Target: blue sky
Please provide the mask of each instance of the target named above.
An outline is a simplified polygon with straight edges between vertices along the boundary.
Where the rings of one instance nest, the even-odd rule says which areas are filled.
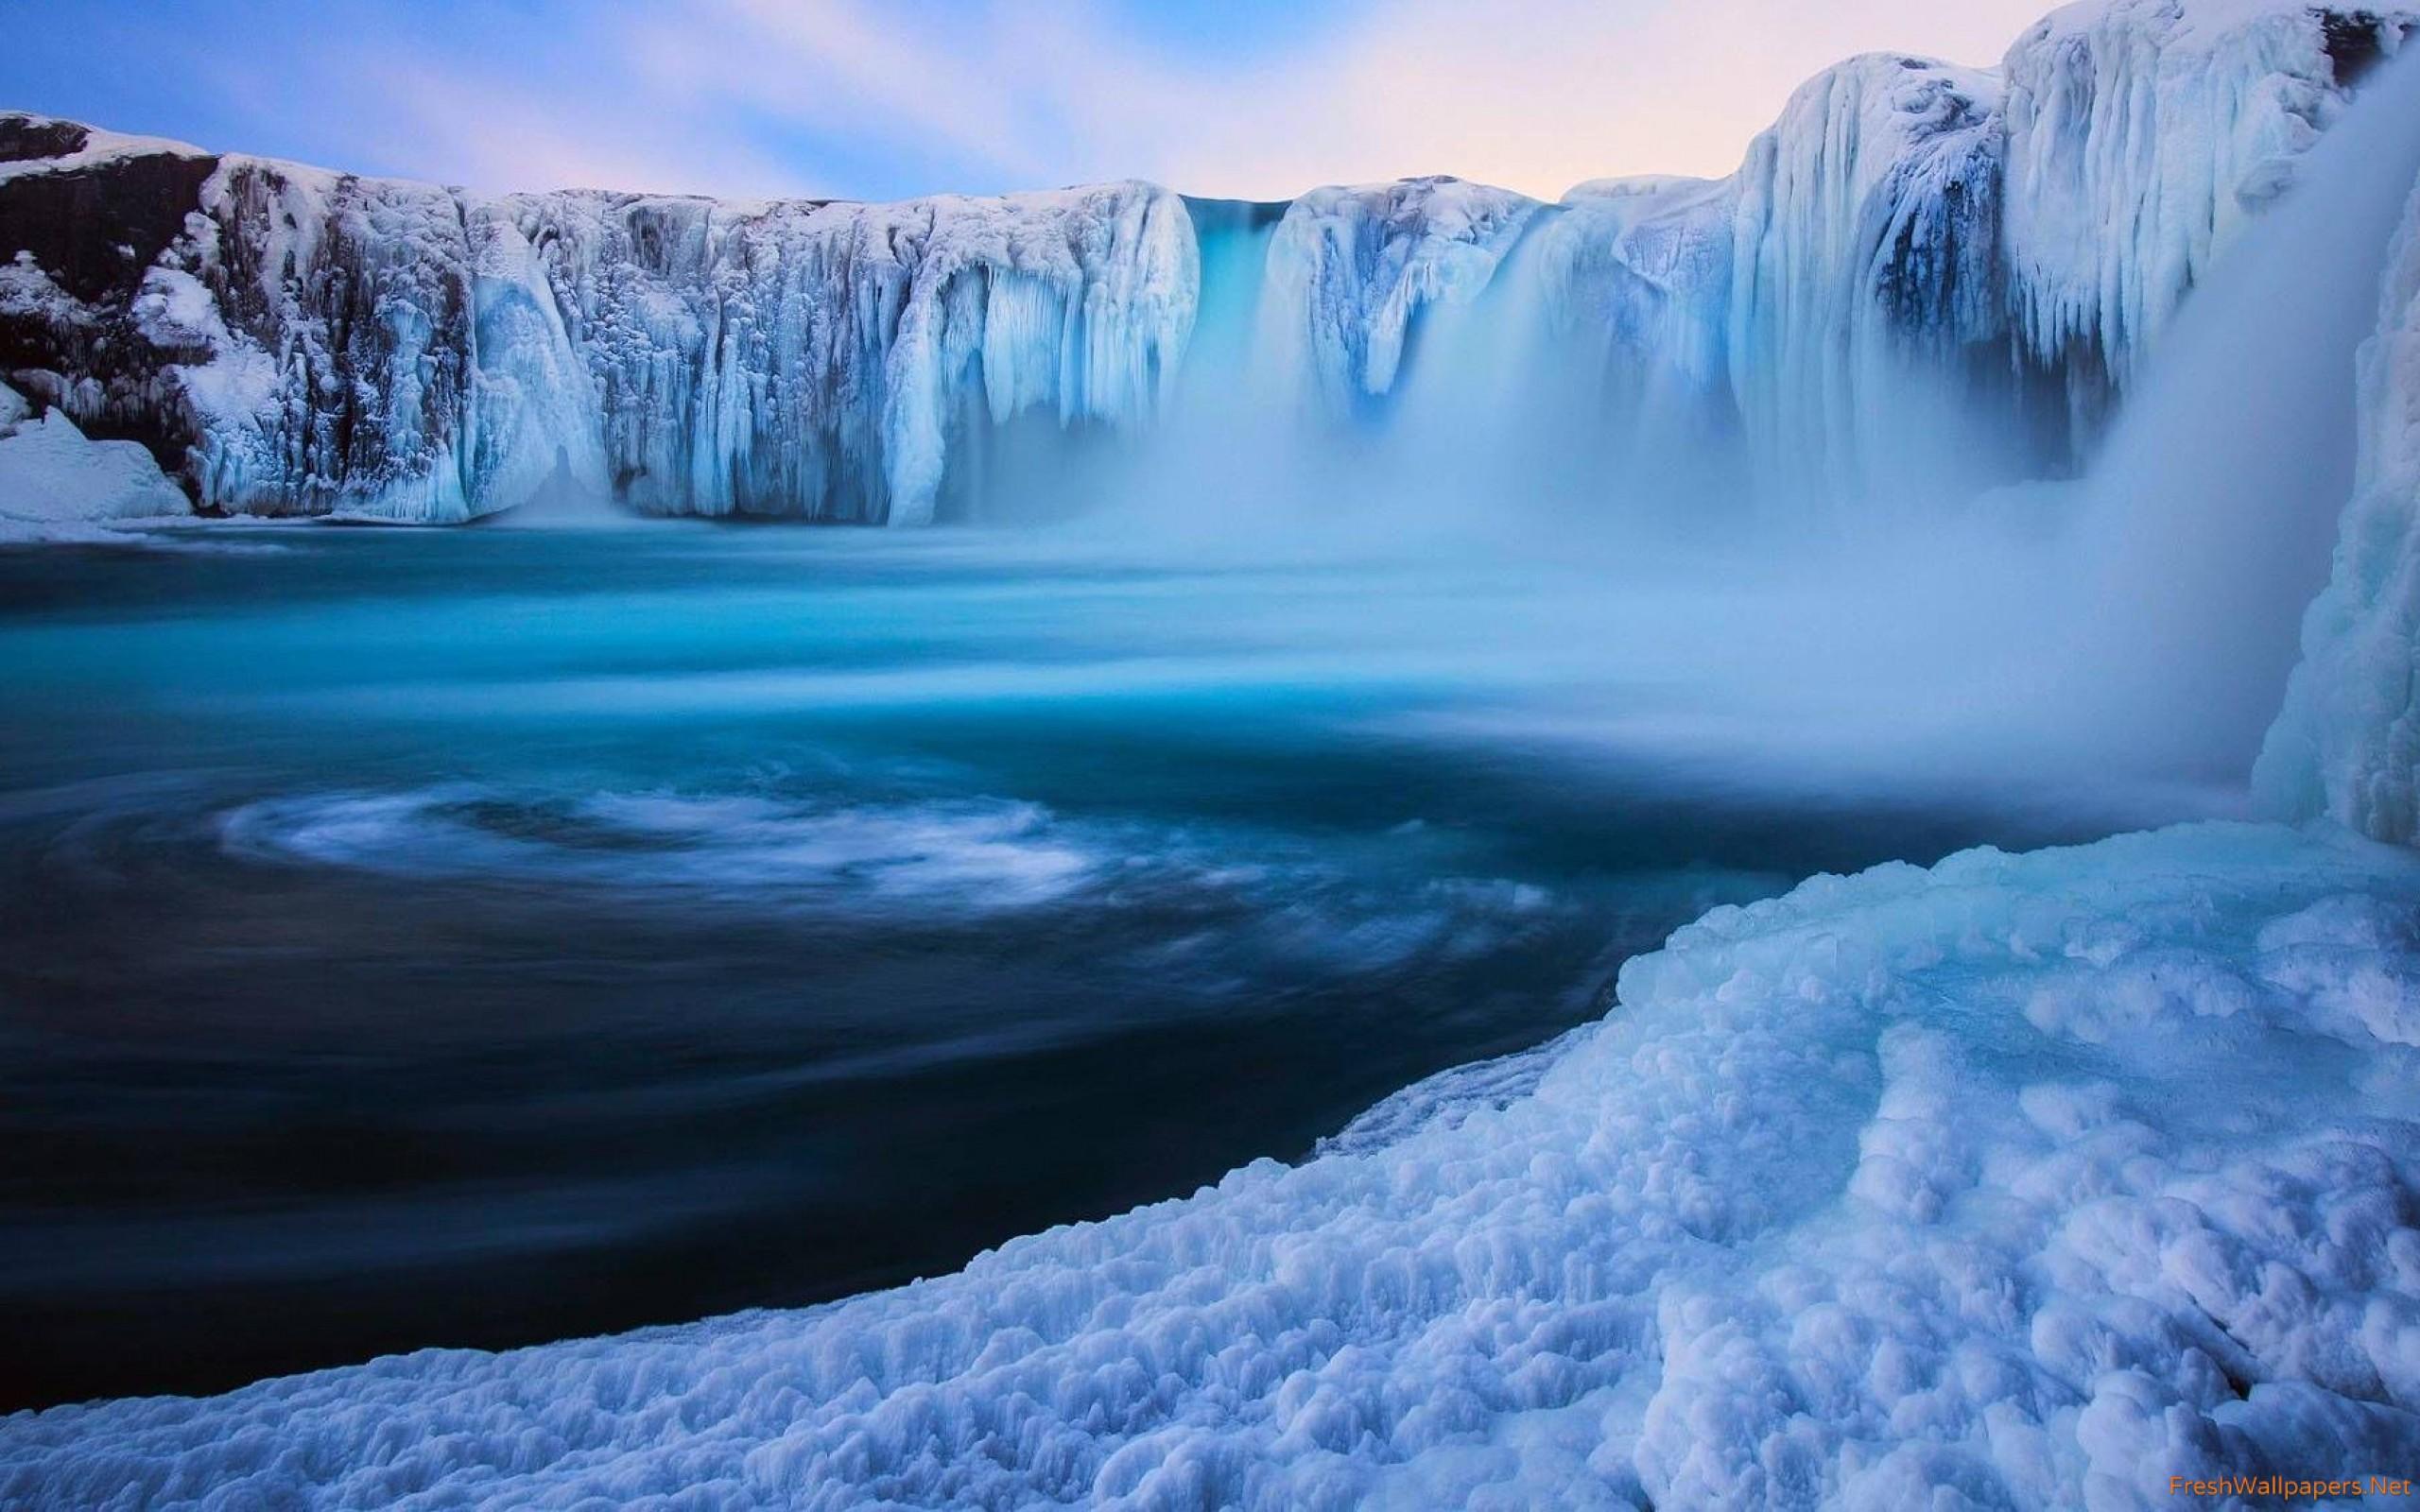
[[[1551,197],[1582,179],[1638,171],[1723,173],[1805,76],[1856,50],[1893,48],[1991,63],[2046,0],[1837,0],[1825,6],[1770,0],[695,0],[691,4],[508,0],[19,0],[1,10],[11,45],[0,55],[0,103],[213,146],[496,189],[585,185],[739,194],[890,198],[945,190],[983,192],[1140,175],[1193,192],[1278,198],[1314,184],[1448,171]]]

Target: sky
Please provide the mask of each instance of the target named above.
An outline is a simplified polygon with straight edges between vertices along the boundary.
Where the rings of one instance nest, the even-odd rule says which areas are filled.
[[[988,193],[1137,176],[1201,195],[1280,199],[1315,185],[1446,172],[1553,198],[1581,180],[1641,172],[1725,174],[1803,78],[1852,53],[1886,48],[1990,65],[2050,0],[0,0],[0,104],[206,146],[494,190],[579,186],[734,195],[887,198],[939,192]]]

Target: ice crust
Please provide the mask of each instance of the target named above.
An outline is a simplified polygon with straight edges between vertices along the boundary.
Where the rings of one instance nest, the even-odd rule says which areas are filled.
[[[213,1400],[130,1400],[0,1420],[0,1501],[34,1506],[546,1507],[1124,1506],[2164,1506],[2170,1474],[2407,1471],[2420,1446],[2420,858],[2333,833],[2210,824],[2015,857],[1991,851],[1808,882],[1779,901],[1718,910],[1625,968],[1608,1016],[1478,1099],[1448,1097],[1293,1167],[1256,1161],[1194,1196],[1011,1243],[951,1276],[837,1304],[497,1354],[436,1350],[265,1383]]]

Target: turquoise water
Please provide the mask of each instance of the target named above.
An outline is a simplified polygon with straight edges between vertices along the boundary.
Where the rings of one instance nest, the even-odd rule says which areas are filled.
[[[506,1345],[834,1296],[945,1269],[1012,1235],[1184,1192],[1255,1156],[1293,1159],[1382,1095],[1446,1066],[1527,1047],[1600,1013],[1618,962],[1713,904],[1766,895],[1812,871],[2099,833],[2108,814],[1943,795],[1920,804],[1782,780],[1796,761],[1718,760],[1730,728],[1668,658],[1605,672],[1606,646],[1639,628],[1591,608],[1613,591],[1531,567],[1217,559],[971,533],[886,534],[668,526],[599,531],[229,529],[166,551],[0,552],[0,1298],[22,1366],[9,1401],[196,1389],[420,1345]]]

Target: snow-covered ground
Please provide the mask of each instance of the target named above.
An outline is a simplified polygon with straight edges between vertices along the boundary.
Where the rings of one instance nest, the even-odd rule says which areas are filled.
[[[1261,1161],[1190,1197],[1011,1243],[953,1276],[832,1305],[497,1354],[437,1350],[265,1383],[213,1400],[130,1400],[0,1422],[0,1502],[32,1506],[795,1507],[880,1505],[2119,1507],[2170,1505],[2170,1475],[2410,1473],[2420,1441],[2420,857],[2330,832],[2212,824],[2014,857],[1990,851],[1806,883],[1782,900],[1716,912],[1627,966],[1604,1022],[1564,1040],[1547,1067],[1449,1077],[1426,1118],[1405,1113],[1295,1168]]]

